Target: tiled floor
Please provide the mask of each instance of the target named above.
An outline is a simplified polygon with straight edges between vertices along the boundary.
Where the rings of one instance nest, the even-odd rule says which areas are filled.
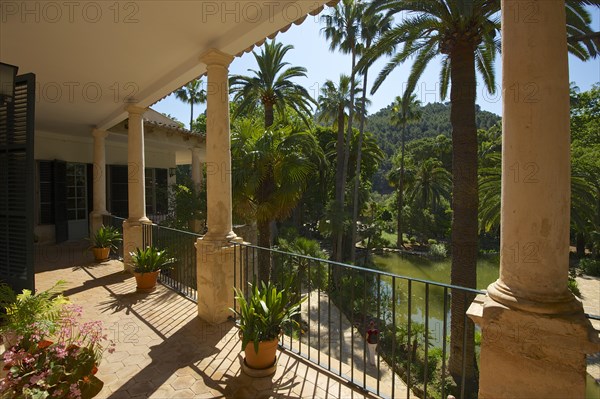
[[[83,306],[85,319],[99,319],[103,321],[111,339],[116,342],[116,351],[111,354],[106,353],[100,365],[98,376],[105,384],[99,398],[299,398],[366,398],[374,396],[348,386],[339,378],[288,352],[280,352],[277,373],[269,378],[251,378],[242,373],[240,367],[240,343],[233,323],[211,326],[196,317],[196,305],[162,285],[152,294],[135,293],[135,279],[122,271],[122,262],[112,261],[97,265],[92,264],[87,255],[74,245],[38,253],[36,284],[38,289],[45,289],[61,278],[69,282],[66,293],[72,301]],[[66,267],[60,267],[57,261],[70,251],[77,251],[67,257]],[[57,264],[48,264],[53,259]]]
[[[241,372],[240,363],[242,357],[236,329],[231,322],[218,326],[211,326],[196,317],[196,305],[162,285],[152,294],[139,294],[135,292],[135,279],[129,274],[122,272],[122,262],[112,261],[98,265],[93,263],[85,243],[68,243],[58,246],[36,246],[36,285],[38,289],[48,288],[59,279],[68,280],[67,294],[72,301],[83,306],[85,318],[103,320],[111,339],[116,342],[116,351],[112,354],[106,353],[100,366],[98,376],[106,384],[98,399],[136,398],[369,398],[375,396],[349,386],[340,378],[289,352],[280,352],[277,373],[269,378],[250,378]],[[596,313],[600,280],[581,282],[587,312]],[[381,392],[390,391],[391,376],[388,369],[380,378]],[[597,379],[598,357],[589,359],[588,371]],[[358,382],[362,380],[360,357],[355,363],[355,377]],[[395,383],[396,397],[405,397],[405,387],[400,383]],[[377,375],[372,369],[367,369],[367,380],[371,385]],[[355,343],[355,356],[361,356],[360,345]],[[349,326],[344,326],[344,338],[351,335]],[[344,363],[343,372],[348,373],[348,365]]]

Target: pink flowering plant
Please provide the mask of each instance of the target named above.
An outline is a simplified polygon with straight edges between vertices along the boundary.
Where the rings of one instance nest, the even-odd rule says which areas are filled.
[[[95,375],[104,350],[114,352],[114,343],[108,341],[100,321],[81,322],[82,307],[72,304],[67,304],[62,307],[58,320],[52,323],[36,322],[30,326],[28,334],[20,336],[18,344],[10,348],[4,353],[3,358],[8,375],[0,382],[0,398],[29,398],[33,399],[56,398],[93,398],[101,391],[103,384]]]

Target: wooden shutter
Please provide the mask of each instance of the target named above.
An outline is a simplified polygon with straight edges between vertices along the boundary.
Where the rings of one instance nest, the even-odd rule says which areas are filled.
[[[34,204],[34,148],[35,74],[17,76],[15,87],[15,97],[13,102],[0,106],[0,280],[7,283],[18,292],[25,288],[34,290],[33,226]]]

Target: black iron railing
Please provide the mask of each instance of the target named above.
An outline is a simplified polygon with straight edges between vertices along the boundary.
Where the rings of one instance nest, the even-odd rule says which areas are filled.
[[[168,255],[175,258],[175,262],[170,269],[162,270],[159,278],[162,283],[189,298],[196,301],[197,299],[197,263],[196,265],[197,254],[195,244],[200,235],[193,233],[169,228],[154,224],[144,224],[142,231],[142,235],[144,246],[151,245],[162,250],[167,250]]]
[[[451,326],[450,309],[452,298],[458,298],[469,304],[481,291],[397,275],[381,271],[359,267],[243,244],[235,243],[234,274],[235,286],[247,293],[248,284],[257,281],[258,264],[271,263],[270,281],[282,286],[291,283],[298,295],[307,295],[302,310],[299,330],[285,332],[282,347],[321,366],[343,378],[350,384],[384,397],[414,397],[415,392],[424,398],[431,397],[444,398],[451,393],[460,398],[477,387],[477,380],[464,378],[475,365],[477,354],[473,322],[464,314],[462,324],[468,327],[461,330],[460,350],[454,353],[460,359],[451,359],[454,372],[463,376],[451,384],[449,339]],[[370,321],[374,321],[380,334],[375,365],[370,365],[365,335]],[[472,359],[467,359],[467,353],[472,353]]]
[[[102,219],[104,226],[111,226],[117,229],[123,235],[123,223],[126,219],[118,217],[111,215],[103,215]],[[114,252],[118,259],[123,259],[124,254],[123,245],[122,241],[116,244],[117,248]]]

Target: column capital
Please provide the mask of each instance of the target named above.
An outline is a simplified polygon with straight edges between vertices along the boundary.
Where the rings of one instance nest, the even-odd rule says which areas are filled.
[[[208,66],[212,66],[214,65],[218,66],[227,67],[230,65],[234,58],[234,56],[225,53],[217,49],[213,48],[207,51],[200,56],[200,61],[204,63]]]
[[[193,154],[199,156],[201,152],[201,148],[199,147],[193,146],[195,147],[191,147],[190,149],[192,153]]]
[[[93,129],[92,132],[92,134],[94,138],[103,139],[107,137],[108,137],[109,133],[108,131],[99,129]]]
[[[125,107],[125,110],[130,114],[142,115],[148,110],[147,108],[138,106],[134,104],[130,104]]]

